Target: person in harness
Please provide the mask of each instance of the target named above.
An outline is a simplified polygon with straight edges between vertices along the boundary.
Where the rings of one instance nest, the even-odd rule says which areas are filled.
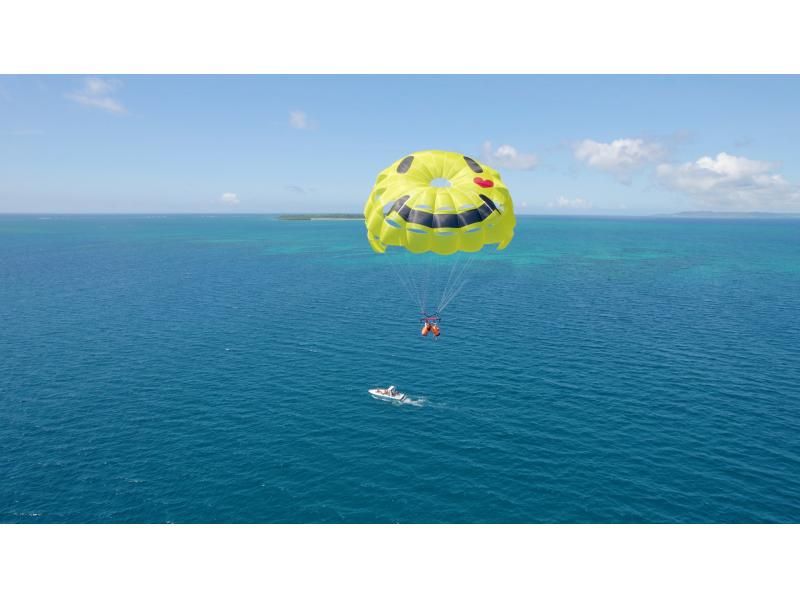
[[[436,314],[431,315],[427,314],[424,314],[420,321],[424,323],[420,334],[423,336],[433,335],[435,341],[441,333],[439,325],[441,318]]]

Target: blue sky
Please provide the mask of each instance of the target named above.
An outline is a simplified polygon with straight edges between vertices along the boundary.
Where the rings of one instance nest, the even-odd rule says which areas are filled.
[[[378,172],[412,150],[445,149],[467,154],[497,166],[511,191],[519,214],[647,214],[699,209],[800,211],[800,77],[615,76],[100,76],[12,76],[0,77],[0,212],[233,212],[360,211]]]

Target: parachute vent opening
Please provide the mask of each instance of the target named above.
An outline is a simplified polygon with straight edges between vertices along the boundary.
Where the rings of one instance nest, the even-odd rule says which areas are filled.
[[[431,187],[440,188],[448,188],[452,186],[450,181],[447,179],[442,177],[438,177],[431,180],[430,185]]]

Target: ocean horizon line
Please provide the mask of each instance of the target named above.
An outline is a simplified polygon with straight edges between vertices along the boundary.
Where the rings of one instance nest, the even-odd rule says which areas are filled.
[[[666,213],[619,214],[613,213],[532,213],[516,214],[516,218],[540,218],[643,219],[655,218],[662,219],[800,219],[800,212],[776,212],[754,211],[750,212],[696,211],[684,211],[686,212]],[[58,216],[165,216],[221,216],[225,217],[270,216],[274,217],[289,216],[298,216],[315,217],[310,219],[344,220],[363,219],[359,213],[335,212],[201,212],[194,211],[190,212],[76,212],[0,212],[0,217],[9,216],[49,217]]]

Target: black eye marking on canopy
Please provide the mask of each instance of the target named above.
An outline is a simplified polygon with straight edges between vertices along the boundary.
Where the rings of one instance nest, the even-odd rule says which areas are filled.
[[[396,172],[402,174],[406,173],[409,169],[414,159],[414,156],[408,156],[403,159],[397,167]]]
[[[482,167],[474,160],[471,157],[463,156],[464,160],[473,172],[478,173],[482,173],[483,171]]]
[[[410,196],[404,196],[395,201],[388,213],[396,212],[403,220],[410,224],[416,224],[435,229],[440,228],[460,228],[481,222],[490,216],[494,212],[501,213],[491,199],[484,195],[480,195],[485,205],[458,213],[444,214],[433,214],[429,212],[414,209],[406,205]]]

